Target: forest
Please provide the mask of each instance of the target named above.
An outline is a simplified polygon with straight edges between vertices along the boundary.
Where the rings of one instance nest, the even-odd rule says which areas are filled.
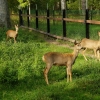
[[[84,58],[81,49],[78,53],[77,60],[76,58],[75,62],[72,67],[72,82],[67,82],[67,79],[66,66],[63,66],[59,67],[55,65],[51,68],[48,74],[49,84],[49,85],[46,84],[43,72],[47,65],[43,62],[42,58],[45,53],[50,52],[55,52],[68,53],[70,56],[75,54],[73,52],[74,47],[74,43],[57,39],[52,38],[35,31],[26,29],[22,27],[18,27],[18,29],[16,32],[14,25],[18,24],[19,20],[18,13],[18,9],[23,9],[28,6],[30,6],[33,10],[37,5],[41,10],[45,10],[48,2],[49,9],[53,7],[51,6],[55,6],[56,11],[57,9],[61,9],[59,3],[62,1],[58,0],[7,0],[8,2],[8,6],[10,13],[10,17],[11,23],[13,26],[9,28],[5,27],[0,27],[0,100],[100,100],[100,59],[96,59],[93,54],[94,54],[92,50],[89,50],[86,52],[87,60],[86,62]],[[73,38],[77,40],[84,37],[83,34],[84,32],[84,28],[83,24],[78,24],[69,22],[68,31],[70,38]],[[67,9],[78,10],[80,10],[84,8],[84,0],[66,0],[66,5]],[[99,7],[100,1],[98,0],[88,0],[89,9],[98,10],[99,12]],[[97,33],[99,30],[99,25],[92,25],[91,23],[91,27],[90,29],[92,30],[91,37],[93,39],[99,40]],[[52,30],[54,33],[56,32],[60,34],[62,31],[59,32],[59,30],[62,26],[61,27],[62,24],[57,21],[56,20],[55,27],[52,23]],[[14,44],[14,39],[7,39],[7,33],[9,29],[12,33],[12,31],[18,35],[16,39],[16,42]],[[41,18],[40,22],[40,26],[45,27],[44,22]],[[34,24],[32,21],[32,26],[33,28]],[[34,19],[31,20],[35,21]]]
[[[8,2],[9,7],[10,11],[15,12],[19,9],[17,8],[22,9],[30,5],[32,7],[30,8],[35,8],[37,3],[38,7],[39,8],[45,10],[48,2],[49,8],[53,8],[53,5],[55,9],[61,9],[61,0],[12,0],[14,1],[10,0],[7,0]],[[80,10],[84,8],[83,6],[85,5],[86,1],[84,0],[65,0],[66,6],[67,9]],[[91,9],[96,10],[100,10],[100,0],[87,0],[88,2],[88,8]]]

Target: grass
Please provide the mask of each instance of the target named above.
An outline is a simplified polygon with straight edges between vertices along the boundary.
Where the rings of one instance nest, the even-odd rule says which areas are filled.
[[[85,27],[85,23],[76,23],[76,22],[66,22],[66,37],[73,39],[80,40],[86,37],[86,27]],[[56,20],[54,21],[54,20],[50,20],[50,34],[54,34],[54,35],[63,36],[63,25],[62,25],[63,24],[62,21],[59,21],[58,20],[57,21]],[[91,39],[98,40],[99,38],[97,33],[98,33],[98,31],[100,31],[99,25],[95,25],[95,24],[89,24],[89,35]],[[40,18],[38,19],[38,29],[45,32],[47,32],[47,20],[43,18]],[[30,26],[28,27],[35,28],[36,29],[36,20],[35,17],[32,17],[30,18]],[[14,19],[11,21],[13,26],[14,26],[13,23],[18,23],[18,16],[11,15],[11,19]],[[24,16],[23,18],[23,24],[24,24],[24,26],[28,26],[27,24],[27,17]],[[80,16],[78,15],[77,18],[76,18],[76,15],[74,15],[73,14],[67,18],[71,18],[71,16],[73,17],[74,16],[75,18],[74,19],[76,18],[77,19],[78,18],[78,19],[80,19],[79,17],[82,17],[81,19],[84,19],[83,16]],[[98,15],[95,15],[96,14],[96,11],[93,16],[95,15],[95,17],[93,17],[93,20],[96,20],[98,18],[99,18]],[[46,14],[46,12],[44,13],[43,12],[39,12],[39,16],[42,16]],[[72,13],[75,13],[75,11],[73,11]],[[59,19],[61,16],[58,17]],[[55,16],[55,19],[57,16]],[[52,17],[52,14],[51,14]],[[77,13],[78,14],[78,13]],[[97,18],[96,18],[97,17]]]
[[[78,23],[70,22],[66,22],[66,37],[73,39],[81,40],[82,39],[86,37],[86,33],[85,24],[83,23]],[[55,21],[53,24],[53,21],[50,21],[50,34],[58,35],[59,36],[63,36],[63,29],[62,22],[60,21]],[[97,41],[98,37],[98,33],[97,35],[98,31],[100,31],[99,25],[90,24],[89,27],[89,37],[92,39],[96,39]],[[38,29],[43,31],[46,32],[47,32],[47,27],[46,20],[42,20],[40,21],[39,22],[39,28]],[[35,25],[35,20],[32,20],[31,18],[30,25],[31,28],[36,28]],[[26,26],[27,26],[27,24],[23,25]]]
[[[43,54],[50,51],[63,52],[71,52],[73,51],[69,48],[59,46],[47,43],[46,41],[46,37],[38,33],[32,32],[34,31],[25,30],[20,28],[19,30],[19,34],[17,40],[18,42],[14,44],[12,40],[11,44],[8,40],[6,43],[6,37],[5,33],[7,29],[0,29],[0,57],[0,100],[74,100],[99,100],[100,98],[100,62],[95,59],[88,57],[89,60],[86,62],[81,54],[80,53],[73,67],[72,74],[73,72],[73,81],[69,83],[66,82],[66,68],[65,66],[61,67],[52,67],[49,73],[49,79],[50,85],[46,85],[43,74],[43,69],[45,68],[45,64],[43,63],[42,58]],[[70,45],[73,47],[73,44]]]
[[[67,22],[66,23],[66,37],[73,39],[77,39],[80,40],[86,37],[86,28],[85,23],[68,22]],[[50,34],[54,34],[59,36],[63,36],[63,27],[62,23],[63,25],[62,21],[55,20],[55,21],[51,19],[50,22]],[[91,39],[96,39],[97,41],[98,37],[98,31],[100,31],[99,25],[91,24],[89,24],[89,35]],[[38,24],[38,29],[43,31],[46,32],[47,32],[47,19],[43,18],[39,18],[38,21],[39,19]],[[78,12],[77,12],[73,10],[72,9],[72,13],[71,14],[69,10],[67,14],[68,16],[68,18],[79,19],[83,19],[83,21],[85,17],[80,15],[78,10]],[[36,28],[36,21],[35,17],[31,17],[30,22],[30,27],[32,28]],[[91,20],[98,20],[99,18],[96,12],[93,14],[93,19]],[[27,17],[23,17],[24,25],[25,26],[27,26]],[[39,16],[44,16],[46,15],[46,11],[45,13],[41,12],[39,12]],[[55,16],[55,18],[59,17],[57,18],[63,18],[57,13],[59,15]],[[52,17],[52,14],[51,15]]]

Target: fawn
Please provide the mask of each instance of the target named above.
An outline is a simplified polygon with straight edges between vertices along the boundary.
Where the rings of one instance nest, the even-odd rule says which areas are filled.
[[[65,53],[53,52],[49,52],[43,55],[42,59],[44,63],[45,61],[46,65],[46,68],[44,70],[44,75],[46,83],[49,84],[48,79],[48,73],[50,69],[53,65],[64,66],[62,65],[66,66],[67,76],[67,82],[72,81],[72,66],[74,63],[78,55],[80,48],[81,50],[81,45],[80,44],[76,44],[76,42],[73,43],[75,44],[73,53]]]
[[[18,32],[18,25],[15,25],[15,27],[16,31],[12,30],[9,30],[6,32],[7,38],[8,41],[8,38],[13,38],[14,39],[14,43],[16,43],[16,39]]]
[[[99,51],[100,45],[100,41],[93,40],[85,38],[83,39],[82,39],[81,43],[80,43],[83,49],[84,47],[85,49],[82,53],[86,61],[87,61],[87,59],[85,55],[86,50],[89,49],[93,49],[95,56],[95,57],[99,58]]]

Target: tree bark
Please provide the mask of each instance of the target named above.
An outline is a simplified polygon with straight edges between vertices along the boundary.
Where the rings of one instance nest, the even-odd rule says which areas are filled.
[[[61,9],[64,10],[66,9],[66,0],[61,0]]]
[[[84,15],[85,14],[86,4],[86,0],[81,0],[82,10],[82,14]]]
[[[0,0],[0,26],[7,27],[7,28],[11,26],[10,20],[10,16],[8,6],[7,0]]]

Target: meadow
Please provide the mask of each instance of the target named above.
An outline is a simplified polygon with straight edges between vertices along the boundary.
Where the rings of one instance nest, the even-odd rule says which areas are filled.
[[[74,22],[66,21],[66,36],[67,38],[76,39],[80,40],[86,37],[86,28],[85,23]],[[50,19],[50,34],[58,35],[59,36],[63,36],[63,25],[62,20],[54,20]],[[38,22],[38,30],[40,30],[46,32],[47,32],[47,20],[46,18],[42,18],[42,17],[47,15],[46,10],[40,10],[39,8],[38,13],[38,17],[39,15]],[[89,36],[92,40],[93,39],[97,40],[98,38],[98,31],[100,31],[100,29],[99,24],[89,24]],[[67,10],[66,13],[66,18],[72,19],[75,20],[73,19],[78,20],[76,19],[84,20],[85,18],[85,16],[81,14],[78,10],[74,11],[76,10]],[[36,10],[32,9],[31,10],[32,17],[30,17],[29,26],[29,27],[37,29],[36,28],[36,18],[34,17],[35,15],[35,11]],[[89,15],[89,19],[91,20],[98,21],[100,20],[99,15],[96,11],[93,10],[92,12],[90,11]],[[57,12],[55,9],[54,13],[54,15],[51,9],[50,11],[50,17],[52,17],[56,19],[58,18],[62,18],[62,14],[61,11],[58,10]],[[28,26],[27,17],[27,16],[23,16],[23,24],[24,26]],[[25,9],[23,12],[26,15],[27,15],[27,13]]]
[[[50,51],[63,52],[72,52],[73,50],[67,47],[63,47],[58,45],[48,43],[47,40],[52,39],[50,38],[38,33],[20,28],[19,31],[17,39],[17,43],[9,42],[11,41],[6,41],[6,36],[5,32],[8,30],[4,28],[0,28],[0,100],[99,100],[100,98],[100,61],[98,61],[94,58],[88,57],[88,61],[85,61],[85,60],[80,52],[78,57],[79,58],[77,58],[72,70],[73,76],[73,81],[68,83],[67,84],[66,77],[66,68],[65,66],[61,67],[52,67],[49,73],[49,79],[50,85],[46,85],[43,74],[43,70],[45,67],[45,63],[43,63],[42,58],[43,54]],[[60,41],[60,43],[68,45],[69,43],[65,41]],[[74,46],[71,42],[70,45],[72,47]]]

